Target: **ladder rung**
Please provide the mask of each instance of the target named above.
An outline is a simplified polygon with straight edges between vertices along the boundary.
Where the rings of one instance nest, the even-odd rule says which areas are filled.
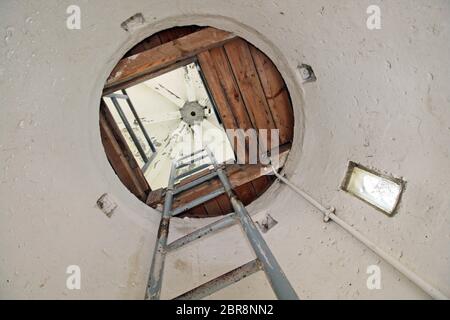
[[[191,160],[187,162],[183,162],[183,163],[178,162],[176,168],[177,170],[185,167],[196,162],[207,158],[209,156],[205,155],[201,155],[198,157],[194,158]]]
[[[198,300],[210,295],[249,276],[258,271],[261,270],[261,265],[257,258],[233,270],[222,275],[199,286],[173,299],[176,300]]]
[[[188,155],[180,158],[177,161],[177,163],[181,162],[181,161],[189,158],[200,153],[205,152],[205,149],[200,149],[202,150],[199,150]]]
[[[210,193],[200,197],[190,202],[183,206],[177,208],[172,211],[172,216],[175,216],[206,202],[224,193],[225,189],[223,187],[213,191]]]
[[[111,93],[113,94],[109,94],[104,97],[106,97],[110,98],[123,99],[127,99],[127,100],[129,99],[128,95],[123,94],[119,94]]]
[[[182,192],[192,188],[200,184],[213,178],[217,176],[217,172],[215,171],[214,171],[210,173],[197,179],[175,189],[174,191],[174,195],[178,194]]]
[[[186,172],[178,176],[176,176],[175,180],[179,180],[193,174],[198,172],[211,166],[211,164],[209,163],[205,163],[207,164],[204,164],[194,168],[195,169]]]
[[[223,218],[205,226],[189,234],[178,239],[167,245],[166,250],[171,251],[175,250],[185,245],[203,237],[210,233],[224,229],[233,225],[238,222],[235,212],[227,215]]]

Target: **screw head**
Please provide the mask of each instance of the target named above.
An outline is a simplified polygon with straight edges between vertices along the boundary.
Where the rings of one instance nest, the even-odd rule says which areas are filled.
[[[306,82],[315,81],[316,79],[313,71],[310,65],[302,64],[298,66],[298,69],[300,76],[304,82]]]
[[[304,67],[300,67],[300,73],[302,77],[303,80],[306,80],[310,78],[310,73],[308,69]]]

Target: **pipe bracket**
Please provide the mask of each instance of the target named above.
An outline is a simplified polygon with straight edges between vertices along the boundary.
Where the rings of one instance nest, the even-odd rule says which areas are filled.
[[[327,208],[326,212],[324,212],[324,216],[323,221],[325,222],[329,222],[330,220],[330,216],[331,214],[335,214],[335,209],[334,207],[331,207]]]

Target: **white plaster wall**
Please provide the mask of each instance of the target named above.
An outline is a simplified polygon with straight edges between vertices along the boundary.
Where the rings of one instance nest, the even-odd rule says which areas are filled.
[[[337,207],[337,214],[446,294],[450,295],[449,151],[450,147],[449,67],[450,39],[449,28],[450,6],[448,1],[194,1],[109,1],[3,1],[0,5],[1,59],[0,66],[0,249],[0,298],[142,298],[145,287],[159,216],[131,196],[114,175],[102,150],[98,129],[98,102],[102,85],[108,73],[126,50],[149,34],[176,24],[207,24],[237,32],[269,54],[283,74],[291,92],[296,116],[296,141],[286,167],[287,176],[323,203]],[[285,186],[276,184],[259,200],[249,207],[253,213],[267,211],[280,222],[265,237],[301,298],[407,298],[416,299],[429,297],[334,224],[323,224],[319,214]],[[189,287],[228,270],[253,257],[236,228],[222,233],[217,238],[191,245],[189,249],[169,258],[163,296],[170,297]],[[348,159],[406,178],[407,185],[398,214],[389,218],[339,190]],[[214,298],[273,298],[267,283],[258,275],[216,294]],[[77,263],[82,269],[82,290],[73,292],[65,289],[65,267]],[[72,31],[65,29],[66,7],[77,3],[82,9],[82,30]],[[382,290],[367,290],[365,269],[369,264],[379,264],[382,271]],[[106,191],[116,199],[118,207],[110,219],[94,206],[97,198]],[[382,30],[370,31],[365,26],[369,4],[379,4],[382,11]],[[294,68],[300,63],[308,63],[314,68],[318,81],[300,86]],[[120,28],[120,23],[139,11],[149,24],[129,34]],[[180,234],[205,221],[174,221],[174,234]]]

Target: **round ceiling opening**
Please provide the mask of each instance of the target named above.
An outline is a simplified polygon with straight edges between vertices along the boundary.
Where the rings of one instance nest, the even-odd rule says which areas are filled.
[[[172,162],[192,153],[199,154],[191,158],[196,162],[180,161],[174,188],[178,191],[173,202],[173,209],[180,211],[178,216],[209,217],[227,214],[232,211],[231,204],[225,194],[217,192],[221,186],[217,178],[206,179],[213,168],[201,151],[206,148],[212,153],[229,178],[233,190],[246,206],[263,194],[274,180],[265,160],[269,157],[277,157],[275,164],[278,170],[282,168],[289,152],[293,137],[294,116],[290,97],[284,81],[273,63],[265,54],[248,42],[228,32],[210,27],[187,26],[173,28],[159,32],[143,40],[126,53],[113,70],[105,85],[100,106],[100,130],[105,153],[116,174],[129,191],[151,207],[161,210],[169,183]],[[195,199],[208,199],[200,204],[192,205]],[[198,179],[205,180],[197,185],[193,181]]]

